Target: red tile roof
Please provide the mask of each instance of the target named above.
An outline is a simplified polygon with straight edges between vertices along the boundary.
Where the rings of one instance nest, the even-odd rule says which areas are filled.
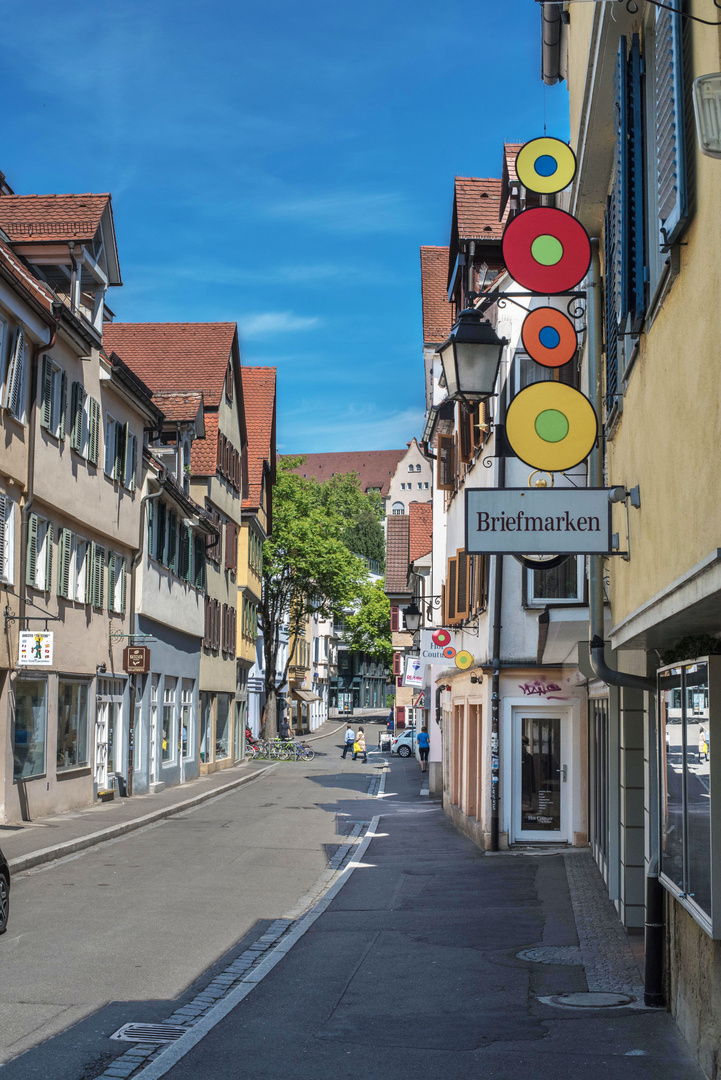
[[[510,181],[517,181],[516,162],[517,155],[523,145],[524,144],[504,143],[504,166],[507,172]]]
[[[173,392],[169,391],[161,392],[155,391],[153,395],[153,401],[164,414],[166,421],[173,423],[194,422],[203,406],[203,394],[198,392]]]
[[[303,455],[306,462],[294,471],[304,476],[326,481],[333,475],[354,472],[359,476],[362,490],[366,492],[371,488],[380,489],[382,495],[387,495],[391,479],[401,459],[407,451],[406,447],[398,450],[377,450],[331,453],[318,453]]]
[[[216,472],[217,460],[218,413],[206,411],[204,415],[205,435],[204,439],[194,439],[191,445],[191,473],[196,476],[214,476]]]
[[[420,248],[421,270],[421,282],[423,317],[423,339],[426,344],[438,345],[448,337],[453,324],[454,306],[448,302],[447,289],[449,253],[449,247],[424,246]]]
[[[386,570],[384,591],[390,595],[411,595],[408,586],[410,517],[406,515],[392,515],[386,519]]]
[[[459,239],[492,240],[501,238],[505,223],[500,220],[501,192],[502,180],[456,176],[455,181],[455,192],[454,209]]]
[[[260,506],[265,461],[273,469],[275,457],[275,427],[276,367],[243,367],[242,372],[242,380],[247,432],[248,494],[242,504],[243,509],[255,509]]]
[[[38,280],[4,242],[0,239],[0,271],[4,276],[9,277],[32,297],[35,302],[40,305],[48,312],[52,312],[52,302],[57,299],[54,293],[42,282]]]
[[[0,226],[13,242],[66,242],[70,240],[89,241],[93,239],[98,229],[103,213],[111,198],[110,193],[88,194],[4,195],[0,197]]]
[[[409,562],[411,563],[429,554],[432,549],[432,503],[418,503],[414,502],[409,505],[410,532],[409,537]]]
[[[155,391],[194,391],[203,393],[206,408],[218,406],[223,388],[227,367],[237,330],[236,323],[104,323],[103,342],[106,349],[114,349],[137,374]]]

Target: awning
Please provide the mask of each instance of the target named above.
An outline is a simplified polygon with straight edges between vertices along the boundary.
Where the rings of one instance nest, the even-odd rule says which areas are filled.
[[[550,605],[539,615],[538,622],[539,631],[538,635],[537,664],[559,666],[578,665],[578,642],[589,640],[589,608],[584,605]],[[609,634],[611,625],[609,610],[605,609],[605,636]]]
[[[296,699],[307,703],[311,703],[316,701],[320,701],[323,699],[318,695],[311,691],[299,689],[293,689],[292,694]]]

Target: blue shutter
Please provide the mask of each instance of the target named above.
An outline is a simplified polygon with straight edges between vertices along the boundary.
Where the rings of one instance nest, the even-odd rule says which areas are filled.
[[[644,185],[643,146],[644,140],[642,98],[642,65],[638,35],[634,35],[629,58],[627,84],[628,174],[629,272],[628,310],[631,316],[631,331],[639,331],[645,309],[646,256],[644,221]]]
[[[628,240],[630,229],[628,128],[627,75],[627,38],[622,36],[619,42],[614,80],[614,119],[615,137],[614,160],[614,180],[612,194],[612,203],[615,220],[615,242],[612,265],[615,316],[620,323],[628,314],[628,305],[630,270],[630,251]]]
[[[613,272],[616,242],[616,218],[612,197],[608,198],[604,234],[605,294],[605,311],[606,407],[606,414],[610,414],[616,404],[618,389],[618,325],[616,313],[615,293],[613,285]]]
[[[657,189],[657,207],[661,245],[671,244],[676,240],[685,225],[687,214],[687,190],[685,136],[685,106],[682,19],[680,13],[682,0],[667,0],[668,8],[656,8],[655,43],[655,102]]]

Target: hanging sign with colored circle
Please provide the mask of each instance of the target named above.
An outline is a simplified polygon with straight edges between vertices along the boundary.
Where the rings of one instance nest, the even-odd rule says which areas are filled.
[[[518,284],[532,292],[548,295],[571,291],[583,280],[590,266],[591,256],[590,241],[585,229],[577,219],[564,211],[550,207],[538,207],[523,211],[510,221],[504,232],[502,243],[503,257],[508,273]]]
[[[568,470],[581,463],[593,448],[598,432],[596,412],[590,402],[580,391],[562,383],[545,381],[530,385],[518,393],[509,407],[506,419],[506,435],[512,450],[520,459],[533,468],[551,472]]]
[[[432,642],[439,647],[442,648],[450,644],[451,640],[451,635],[447,629],[440,628],[434,632],[432,636]]]
[[[565,314],[551,307],[541,307],[531,311],[524,321],[521,331],[522,341],[526,351],[533,360],[546,367],[555,368],[562,366],[571,360],[576,352],[577,344],[576,332],[572,322]]]
[[[473,665],[474,661],[473,655],[469,652],[465,650],[461,650],[455,657],[455,663],[458,668],[462,670],[466,670]]]
[[[576,173],[576,159],[574,153],[568,145],[557,138],[543,136],[527,142],[518,153],[516,159],[516,173],[521,184],[532,192],[540,194],[551,194],[561,191],[571,183]]]

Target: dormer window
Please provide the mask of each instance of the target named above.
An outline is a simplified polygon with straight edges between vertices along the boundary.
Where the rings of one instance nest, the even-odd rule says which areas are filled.
[[[233,399],[233,373],[232,362],[230,362],[226,371],[225,386],[225,391],[226,397],[229,403],[232,403]]]

